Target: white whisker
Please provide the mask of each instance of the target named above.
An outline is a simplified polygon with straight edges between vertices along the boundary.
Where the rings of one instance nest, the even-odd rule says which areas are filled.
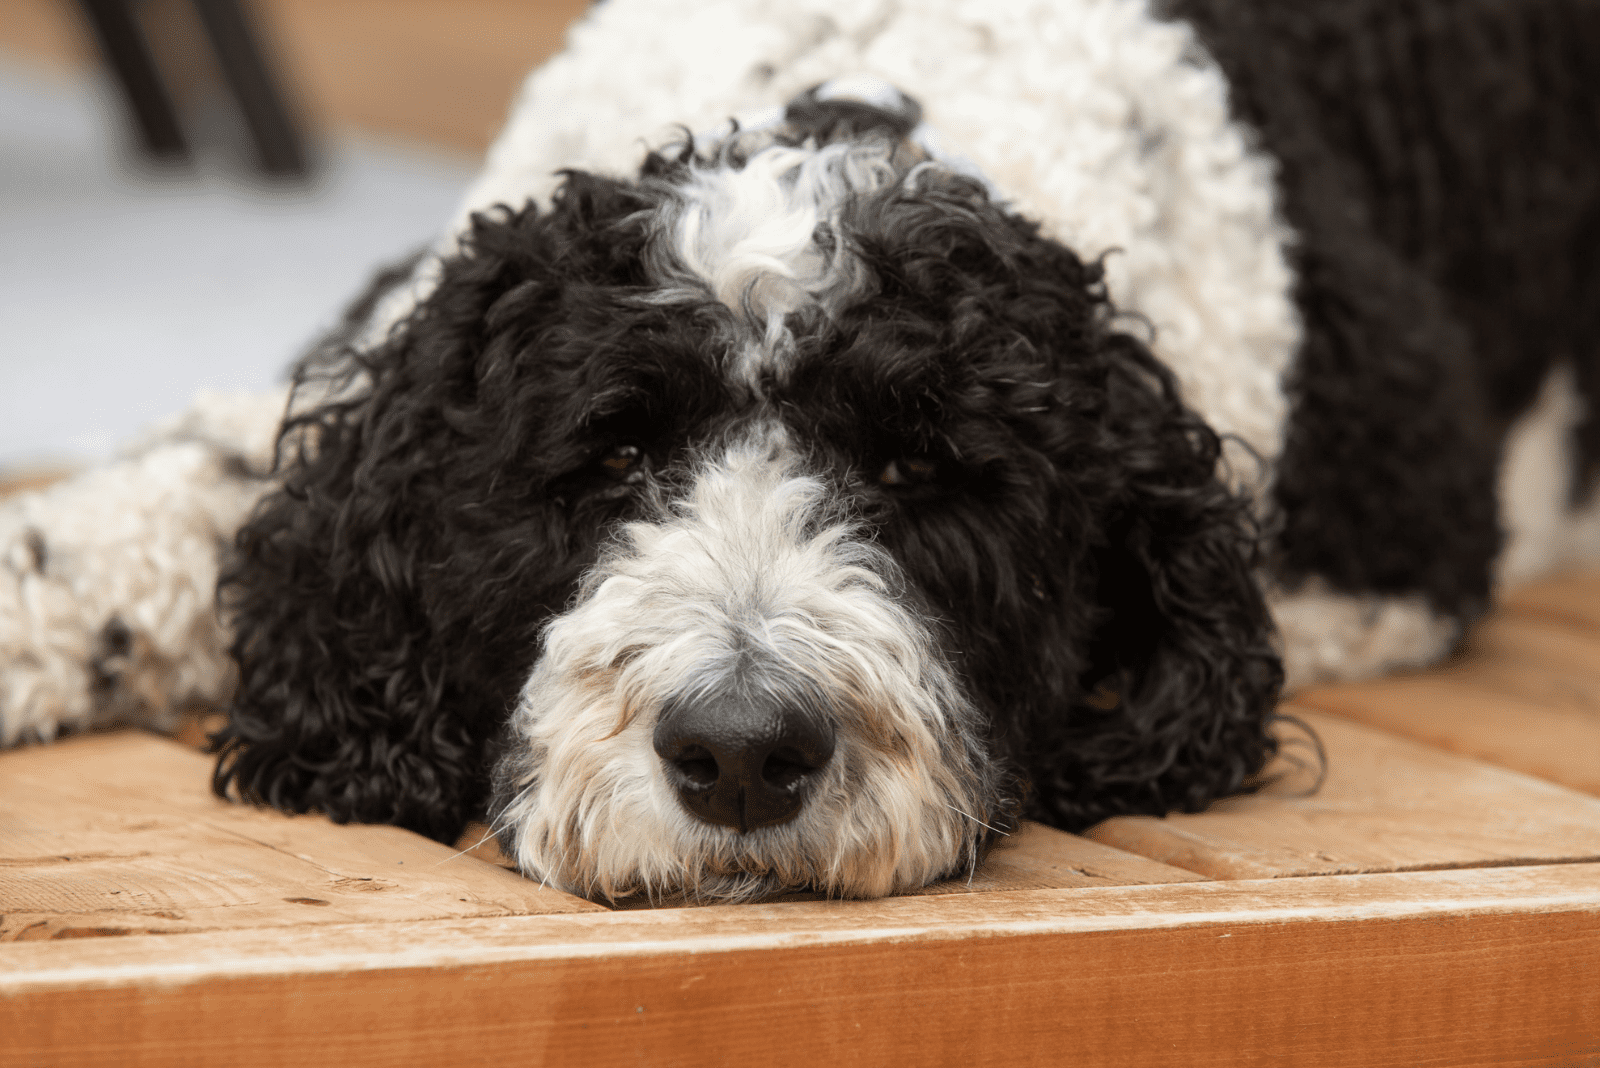
[[[990,825],[953,805],[946,803],[946,807],[949,808],[980,826],[984,827],[994,833],[1004,836],[1009,837],[1010,833],[998,829]]]

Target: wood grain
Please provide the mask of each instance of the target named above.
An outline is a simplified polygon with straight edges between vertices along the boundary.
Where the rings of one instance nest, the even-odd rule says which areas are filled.
[[[1296,694],[1297,704],[1340,715],[1448,751],[1474,757],[1592,794],[1600,794],[1600,676],[1591,677],[1505,660],[1477,659],[1436,671],[1364,683],[1325,687]]]
[[[394,924],[326,927],[297,934],[266,930],[4,947],[0,981],[0,1064],[55,1063],[138,1065],[335,1063],[584,1064],[1028,1064],[1246,1066],[1597,1065],[1600,1056],[1600,948],[1600,866],[1561,866],[1091,889],[415,923],[397,941]]]
[[[1203,881],[1208,877],[1025,820],[1016,832],[996,844],[976,873],[943,880],[911,892],[908,896],[933,896],[1126,885],[1145,885]],[[825,901],[821,894],[804,891],[778,895],[773,901]]]
[[[211,758],[164,739],[128,730],[0,754],[0,940],[29,940],[263,926],[299,926],[371,921],[595,910],[599,907],[544,887],[395,827],[339,827],[318,816],[295,817],[221,801],[208,793]]]
[[[970,878],[955,878],[928,886],[918,892],[923,895],[1004,892],[1008,891],[1187,882],[1202,880],[1204,876],[1032,822],[1025,822],[1015,834],[995,845],[979,871]]]
[[[1111,819],[1086,832],[1093,840],[1218,879],[1249,879],[1495,865],[1532,864],[1600,859],[1600,800],[1524,774],[1447,753],[1328,714],[1291,707],[1319,735],[1327,749],[1327,779],[1316,793],[1305,795],[1306,775],[1294,773],[1257,795],[1220,801],[1205,813]]]
[[[1545,580],[1509,593],[1502,607],[1479,623],[1470,634],[1462,656],[1435,669],[1381,680],[1325,687],[1295,695],[1296,702],[1357,720],[1449,751],[1476,757],[1594,794],[1600,794],[1600,574],[1574,574]]]
[[[271,926],[299,927],[369,921],[596,910],[601,907],[548,889],[500,868],[507,864],[481,826],[471,827],[454,852],[393,827],[336,827],[317,817],[293,817],[220,802],[206,792],[211,758],[146,734],[128,730],[0,755],[0,941],[22,941]],[[977,876],[928,886],[926,894],[1194,881],[1202,876],[1030,823],[1011,839],[999,844]]]

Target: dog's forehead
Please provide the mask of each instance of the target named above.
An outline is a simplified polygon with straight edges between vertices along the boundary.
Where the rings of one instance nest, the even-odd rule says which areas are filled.
[[[952,176],[914,142],[882,128],[868,131],[820,145],[812,137],[799,142],[765,131],[737,134],[709,157],[701,156],[672,176],[653,223],[654,236],[646,253],[646,269],[665,294],[681,293],[687,301],[702,301],[707,294],[726,308],[735,327],[720,354],[726,379],[758,395],[772,382],[783,380],[803,354],[807,334],[838,320],[842,312],[871,298],[879,281],[856,245],[863,213],[888,199],[921,200],[928,186],[944,187]],[[960,179],[969,195],[982,197],[976,182]]]
[[[895,452],[958,438],[978,423],[1029,417],[1049,409],[1042,396],[1080,363],[1091,365],[1099,272],[997,200],[985,182],[922,147],[897,126],[852,126],[853,119],[836,121],[825,137],[787,123],[761,130],[736,129],[721,142],[680,142],[650,155],[635,182],[573,172],[545,231],[529,227],[534,237],[554,236],[528,262],[550,279],[539,294],[563,293],[562,299],[503,303],[541,317],[537,335],[552,342],[531,361],[549,442],[639,439],[663,456],[742,434],[752,419],[785,423],[799,440],[842,457]],[[518,235],[507,244],[519,256]]]
[[[901,183],[906,169],[895,160],[897,144],[876,137],[815,147],[771,143],[743,160],[726,153],[713,165],[690,167],[662,206],[650,269],[662,287],[708,292],[731,311],[739,327],[726,363],[729,377],[754,390],[793,361],[795,345],[790,318],[812,308],[826,315],[859,298],[868,281],[859,259],[843,240],[840,221],[851,202]]]

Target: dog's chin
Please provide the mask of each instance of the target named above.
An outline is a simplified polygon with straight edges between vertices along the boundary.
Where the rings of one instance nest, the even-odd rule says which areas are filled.
[[[977,856],[976,842],[958,817],[925,819],[914,838],[886,815],[866,816],[863,805],[839,820],[813,812],[784,825],[741,832],[704,823],[674,807],[670,798],[665,809],[641,810],[626,806],[594,811],[584,824],[535,817],[515,826],[510,836],[513,856],[524,874],[569,893],[613,901],[637,897],[653,902],[680,897],[694,903],[753,901],[795,890],[813,891],[831,898],[874,898],[915,890],[946,875],[971,869]]]
[[[962,827],[960,817],[926,819],[914,840],[888,817],[832,819],[812,813],[784,825],[742,832],[699,822],[691,814],[670,809],[615,815],[618,822],[591,830],[536,817],[512,831],[512,851],[519,868],[530,877],[570,893],[611,902],[637,897],[651,902],[681,898],[693,903],[748,902],[799,889],[833,898],[875,898],[916,890],[942,877],[972,869],[978,856],[975,839]],[[607,825],[609,813],[595,812],[594,822]]]
[[[848,729],[842,731],[834,758],[795,817],[784,823],[742,831],[704,821],[687,810],[676,795],[651,744],[650,717],[640,716],[618,731],[614,713],[566,715],[560,707],[526,718],[531,729],[500,762],[493,818],[503,847],[525,874],[565,891],[596,899],[681,897],[699,902],[752,900],[803,888],[831,897],[870,898],[913,890],[946,875],[973,869],[980,856],[988,830],[967,814],[975,802],[959,800],[966,789],[939,765],[888,752]]]

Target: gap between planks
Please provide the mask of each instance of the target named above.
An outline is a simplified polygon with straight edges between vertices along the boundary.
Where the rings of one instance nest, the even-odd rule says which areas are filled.
[[[1117,817],[1086,831],[1092,840],[1217,879],[1250,879],[1490,866],[1582,862],[1600,859],[1600,799],[1512,770],[1449,753],[1337,716],[1290,705],[1287,709],[1315,731],[1327,749],[1327,776],[1316,793],[1306,793],[1312,777],[1299,748],[1279,764],[1287,773],[1260,793],[1222,800],[1200,814]]]

